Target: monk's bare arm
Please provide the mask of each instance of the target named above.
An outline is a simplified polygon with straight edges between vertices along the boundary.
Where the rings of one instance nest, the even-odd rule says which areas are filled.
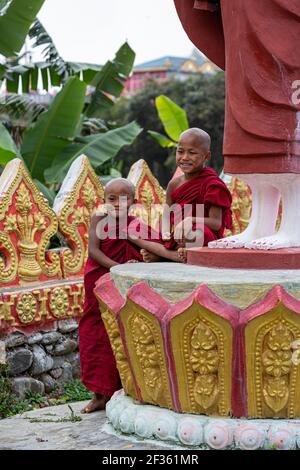
[[[204,220],[204,224],[210,228],[211,230],[216,231],[220,230],[222,225],[222,208],[217,206],[211,206],[209,210],[209,217],[205,217]]]
[[[209,217],[200,218],[194,217],[192,218],[192,222],[198,224],[203,224],[207,226],[209,228],[214,231],[219,231],[222,225],[222,208],[217,206],[211,206],[209,210]]]
[[[205,217],[201,218],[197,217],[186,217],[183,221],[176,225],[174,232],[174,238],[177,240],[184,238],[184,234],[187,234],[192,228],[193,224],[205,225],[212,230],[217,231],[221,229],[222,223],[222,208],[217,206],[211,206],[209,210],[209,217]]]
[[[133,239],[129,237],[129,240],[136,245],[142,249],[145,249],[150,252],[160,257],[172,260],[173,261],[178,261],[178,256],[176,251],[166,249],[162,244],[142,239]]]
[[[99,239],[97,235],[97,224],[103,219],[103,215],[93,215],[91,221],[89,232],[88,253],[90,257],[94,260],[100,265],[108,269],[118,264],[114,261],[108,257],[100,250],[99,245]]]

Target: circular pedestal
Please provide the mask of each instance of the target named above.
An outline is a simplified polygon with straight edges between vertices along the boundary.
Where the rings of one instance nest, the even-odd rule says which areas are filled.
[[[300,270],[259,270],[207,268],[173,263],[135,263],[115,266],[109,274],[100,278],[95,288],[95,293],[99,299],[102,316],[109,337],[126,394],[141,402],[182,413],[224,418],[261,418],[300,419]]]
[[[293,422],[284,420],[277,421],[264,419],[258,420],[213,418],[188,414],[183,414],[149,405],[143,405],[124,395],[123,390],[115,393],[106,406],[106,413],[108,420],[117,432],[149,440],[162,441],[171,445],[179,445],[186,448],[199,449],[240,449],[245,450],[268,449],[293,449],[300,448],[300,421]]]
[[[141,281],[145,281],[152,289],[169,302],[174,303],[184,299],[191,294],[203,283],[223,300],[240,308],[246,308],[260,299],[271,289],[276,285],[280,286],[296,298],[300,299],[300,270],[267,270],[229,269],[211,268],[181,264],[160,262],[162,263],[138,263],[119,265],[112,268],[110,272],[118,290],[124,298],[129,288]]]

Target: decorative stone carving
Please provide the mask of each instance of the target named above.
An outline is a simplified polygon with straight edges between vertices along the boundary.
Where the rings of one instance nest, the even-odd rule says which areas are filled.
[[[133,213],[137,217],[138,217],[146,223],[154,228],[158,227],[160,219],[162,215],[162,205],[165,201],[165,194],[157,179],[155,178],[146,162],[144,160],[140,159],[132,165],[127,178],[136,186],[136,198],[138,203]]]
[[[248,405],[248,415],[252,417],[265,417],[294,418],[300,416],[300,374],[299,365],[292,360],[293,350],[293,341],[300,339],[300,302],[285,292],[280,286],[275,286],[264,299],[246,310],[242,318],[242,322],[245,333],[245,349],[247,377]]]
[[[35,186],[20,159],[14,159],[7,164],[0,178],[0,251],[2,255],[1,261],[0,282],[8,285],[20,283],[29,283],[35,281],[42,281],[61,277],[61,272],[58,254],[52,251],[46,252],[50,239],[57,231],[57,218],[44,197]]]
[[[104,194],[104,190],[99,178],[94,171],[85,155],[80,155],[71,166],[66,176],[59,192],[55,199],[53,208],[57,215],[59,220],[59,229],[66,239],[71,248],[64,248],[61,253],[64,277],[78,276],[83,274],[84,266],[87,256],[88,230],[92,212],[100,206],[103,202]]]

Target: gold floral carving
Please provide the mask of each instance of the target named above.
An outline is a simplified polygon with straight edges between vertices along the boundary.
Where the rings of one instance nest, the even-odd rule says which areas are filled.
[[[215,313],[210,311],[195,301],[188,309],[174,317],[170,323],[170,336],[176,372],[176,378],[181,412],[200,414],[228,416],[231,412],[232,350],[232,341],[233,331],[229,322]]]
[[[64,289],[62,288],[56,288],[51,291],[50,304],[50,308],[53,314],[56,318],[60,318],[65,316],[67,314],[69,307],[69,299],[68,295]]]
[[[167,361],[164,350],[163,339],[160,326],[156,317],[140,306],[129,299],[128,298],[125,305],[120,312],[120,320],[124,333],[124,338],[126,346],[126,353],[130,358],[130,365],[131,369],[139,388],[142,400],[146,403],[150,403],[169,408],[173,408],[167,367]]]
[[[22,323],[27,324],[32,323],[37,312],[37,301],[32,293],[25,293],[18,299],[18,303],[16,308],[19,318]]]
[[[146,162],[144,160],[140,160],[132,166],[127,178],[132,181],[136,188],[136,196],[138,204],[132,214],[141,219],[145,223],[155,228],[157,228],[162,215],[163,205],[165,201],[165,193],[158,181],[154,176]]]
[[[162,378],[160,369],[159,356],[152,331],[150,325],[148,325],[146,320],[136,315],[132,323],[133,341],[134,341],[136,353],[142,369],[147,393],[153,399],[154,403],[158,403],[162,397],[163,389]]]
[[[280,304],[269,313],[252,320],[246,328],[246,349],[247,371],[248,404],[249,416],[261,418],[275,417],[282,418],[292,418],[299,416],[300,410],[299,402],[300,398],[300,380],[299,367],[292,360],[293,349],[292,345],[295,340],[300,338],[300,318]]]
[[[111,346],[115,357],[121,380],[125,393],[137,399],[137,396],[134,384],[133,378],[125,352],[117,323],[113,314],[101,303],[103,306],[101,309],[102,313],[101,314],[107,333],[109,337]]]
[[[63,205],[58,214],[59,220],[59,229],[66,239],[71,247],[62,250],[63,263],[65,276],[79,274],[83,269],[87,255],[88,233],[92,212],[96,209],[103,203],[104,195],[104,189],[98,177],[92,168],[87,158],[88,157],[84,157],[81,169],[70,193],[66,198]]]
[[[0,249],[4,256],[0,262],[6,266],[0,273],[0,282],[12,282],[18,273],[21,281],[30,282],[38,280],[41,273],[49,277],[60,277],[61,273],[58,253],[48,252],[46,257],[46,250],[50,240],[57,230],[57,217],[42,194],[33,183],[21,160],[15,159],[7,165],[7,171],[0,177],[5,178],[9,171],[15,172],[10,178],[8,187],[3,192],[0,203],[0,224],[3,223],[3,227],[0,233]],[[18,264],[17,251],[21,257]]]
[[[289,377],[292,367],[292,363],[291,359],[292,355],[291,345],[293,341],[293,336],[290,330],[281,322],[272,328],[266,336],[264,348],[262,355],[262,360],[264,377],[263,392],[263,396],[266,403],[275,413],[279,412],[287,405],[289,397]]]
[[[191,351],[190,360],[192,368],[195,373],[194,392],[195,401],[205,410],[206,410],[215,404],[219,395],[218,378],[219,357],[216,336],[210,328],[200,321],[194,329],[191,339]]]

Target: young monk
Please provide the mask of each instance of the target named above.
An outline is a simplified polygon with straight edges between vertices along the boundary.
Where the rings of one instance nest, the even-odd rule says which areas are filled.
[[[98,301],[93,292],[96,281],[103,275],[109,271],[112,266],[128,262],[142,261],[142,257],[134,243],[140,243],[142,247],[147,246],[147,240],[151,233],[150,228],[142,224],[134,217],[128,215],[129,208],[135,201],[135,187],[129,180],[122,178],[116,178],[108,183],[105,188],[105,203],[110,209],[114,209],[115,224],[115,231],[110,238],[99,239],[98,225],[107,216],[95,213],[92,217],[89,232],[88,257],[85,269],[84,279],[85,293],[84,314],[79,323],[79,349],[83,384],[94,393],[93,400],[80,412],[87,413],[104,409],[107,402],[114,392],[122,388],[112,349],[100,314]],[[121,223],[125,220],[125,229],[130,231],[130,226],[134,226],[137,233],[141,233],[146,241],[127,238],[123,238],[124,228]],[[178,260],[177,252],[170,252],[170,259]],[[168,254],[166,249],[161,245],[161,255]],[[161,242],[158,236],[153,245]]]
[[[209,242],[223,237],[225,228],[231,228],[231,205],[232,199],[231,194],[224,182],[220,179],[214,170],[204,165],[211,159],[210,147],[211,143],[210,136],[203,130],[196,128],[190,128],[181,134],[177,148],[176,157],[177,166],[182,170],[183,174],[169,182],[166,193],[166,204],[170,207],[177,202],[183,218],[184,205],[190,204],[193,212],[174,227],[173,236],[164,229],[167,223],[168,213],[164,210],[162,225],[163,237],[166,241],[164,246],[169,250],[177,250],[182,262],[186,262],[186,243],[192,241],[190,237],[192,228],[197,238],[202,242],[200,246],[207,246]],[[150,248],[141,250],[145,262],[158,261],[160,247],[154,245]],[[196,204],[204,204],[204,218],[196,218]],[[171,212],[171,223],[174,224],[174,216]]]

